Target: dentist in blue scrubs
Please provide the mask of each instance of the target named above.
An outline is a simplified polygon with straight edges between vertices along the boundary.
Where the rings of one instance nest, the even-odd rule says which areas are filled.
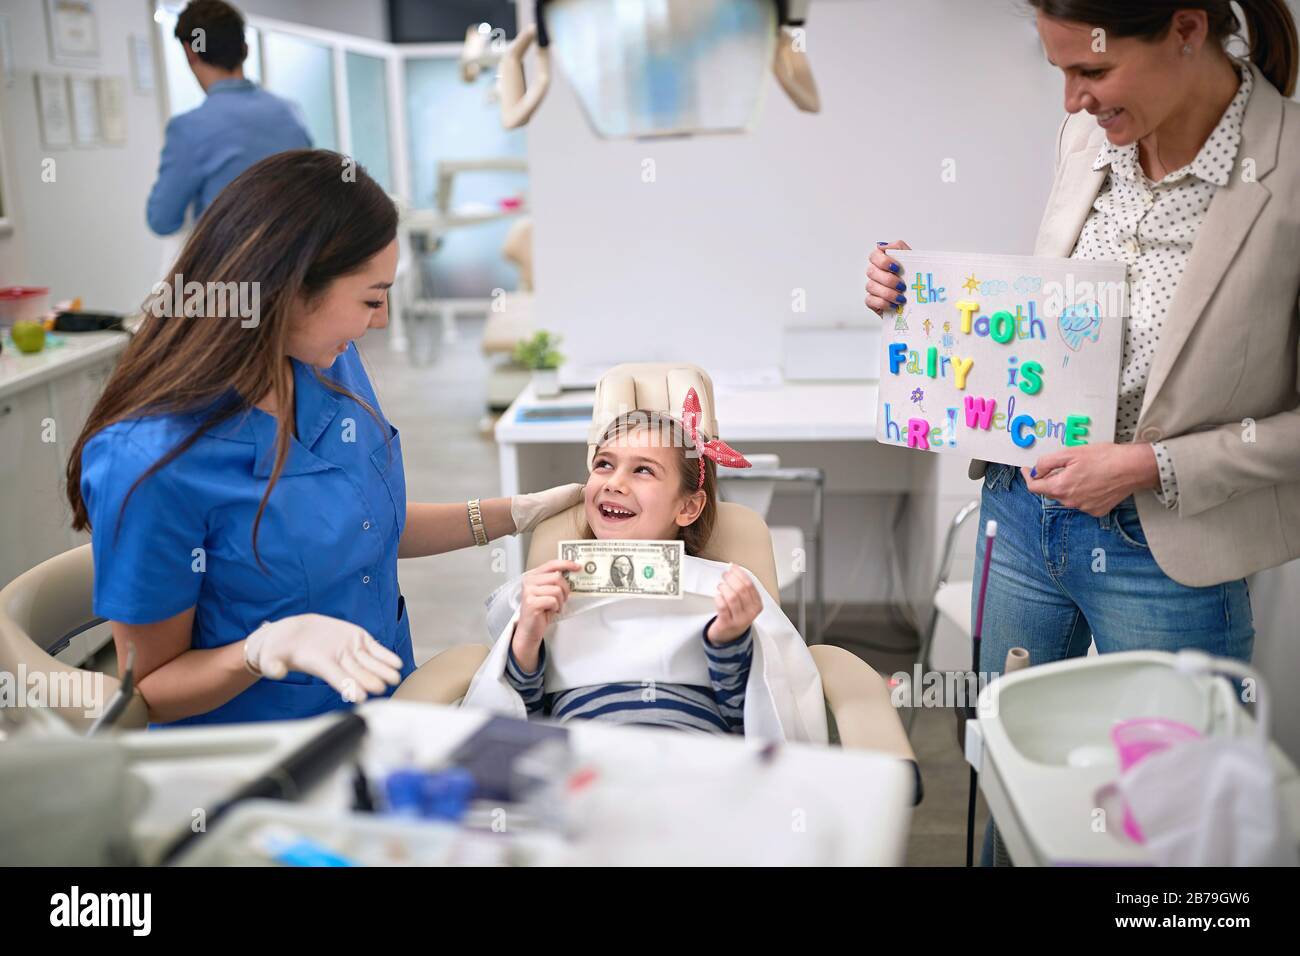
[[[524,530],[580,499],[581,485],[571,485],[532,495],[450,504],[407,503],[399,433],[386,421],[355,344],[369,329],[387,326],[387,294],[397,265],[397,214],[392,202],[364,170],[334,152],[298,150],[273,155],[248,169],[215,199],[176,261],[176,278],[158,284],[144,306],[145,318],[89,417],[69,460],[67,490],[75,526],[92,530],[95,612],[110,621],[120,663],[134,644],[137,684],[154,724],[210,723],[308,717],[387,693],[414,669],[410,624],[396,574],[398,558],[437,554]]]

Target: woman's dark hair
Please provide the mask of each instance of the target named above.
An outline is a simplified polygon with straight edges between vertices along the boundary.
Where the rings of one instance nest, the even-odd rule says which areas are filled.
[[[90,528],[89,516],[80,489],[82,449],[94,435],[117,422],[155,414],[199,414],[199,425],[155,463],[131,486],[119,512],[118,525],[132,493],[144,480],[187,450],[210,428],[248,410],[267,395],[274,397],[277,423],[274,464],[253,524],[252,541],[256,552],[257,532],[267,501],[284,467],[294,430],[293,374],[286,356],[291,314],[296,304],[318,301],[333,280],[357,271],[396,239],[397,209],[384,191],[359,165],[333,151],[304,149],[278,153],[253,165],[225,187],[201,217],[171,270],[143,305],[144,320],[118,362],[69,456],[66,489],[76,531]],[[186,290],[197,282],[207,291],[199,314],[170,315],[174,280]],[[229,295],[239,287],[256,289],[256,316],[228,314]],[[377,418],[369,404],[316,370],[317,379],[327,388],[353,399]]]
[[[661,412],[638,409],[620,415],[610,423],[596,443],[597,455],[602,447],[621,436],[630,434],[643,428],[656,430],[660,436],[660,446],[677,448],[681,454],[678,472],[682,494],[689,495],[699,489],[705,492],[706,498],[703,509],[695,521],[679,530],[679,537],[684,542],[686,555],[697,556],[702,553],[712,535],[717,518],[716,466],[712,459],[704,457],[705,475],[702,490],[699,485],[700,458],[681,421]],[[700,432],[701,442],[708,439]]]
[[[173,35],[185,46],[192,49],[200,59],[207,63],[225,70],[234,70],[244,62],[248,52],[244,36],[245,20],[238,10],[223,0],[192,0],[179,15]]]
[[[1050,18],[1082,23],[1102,28],[1110,35],[1152,41],[1163,38],[1171,27],[1173,14],[1180,10],[1205,10],[1209,35],[1222,43],[1239,31],[1238,19],[1229,0],[1028,0],[1031,6]],[[1274,87],[1288,98],[1294,94],[1300,53],[1296,23],[1284,0],[1237,0],[1244,18],[1249,46],[1249,58]]]

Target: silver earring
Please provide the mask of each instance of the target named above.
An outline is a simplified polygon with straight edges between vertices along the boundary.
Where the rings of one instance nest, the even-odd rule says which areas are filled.
[[[1192,55],[1193,49],[1190,44],[1185,44],[1182,49],[1183,55]]]

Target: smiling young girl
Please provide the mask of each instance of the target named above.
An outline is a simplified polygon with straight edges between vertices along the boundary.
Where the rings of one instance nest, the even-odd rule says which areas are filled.
[[[715,614],[700,630],[695,650],[707,663],[708,684],[655,683],[649,693],[646,680],[618,682],[546,692],[545,635],[563,611],[570,594],[566,573],[580,569],[575,562],[554,560],[526,576],[522,586],[519,618],[515,625],[506,664],[506,678],[523,699],[529,715],[544,715],[563,721],[580,718],[670,727],[704,733],[743,733],[745,695],[754,653],[751,625],[763,610],[763,602],[752,577],[734,565],[724,571],[714,597]],[[605,540],[683,540],[687,555],[698,556],[712,533],[717,511],[715,459],[732,466],[749,466],[743,457],[720,442],[700,442],[692,438],[699,400],[691,390],[682,420],[640,409],[615,418],[600,438],[584,493],[585,519],[595,538]]]

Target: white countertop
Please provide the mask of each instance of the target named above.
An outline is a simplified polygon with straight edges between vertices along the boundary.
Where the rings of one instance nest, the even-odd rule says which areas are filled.
[[[103,332],[47,333],[47,346],[40,352],[30,355],[19,352],[8,342],[0,355],[0,397],[18,392],[109,358],[124,349],[130,338],[126,332],[104,331]],[[50,346],[49,341],[56,338],[62,341],[62,345]]]
[[[779,385],[732,388],[715,385],[716,414],[727,442],[869,441],[875,439],[878,386],[869,382],[783,383]],[[586,405],[593,403],[595,391],[568,391],[555,398],[536,399],[531,382],[500,418],[494,431],[497,442],[503,444],[551,444],[586,443],[589,417],[560,422],[516,422],[516,415],[520,407]]]
[[[883,754],[806,744],[783,744],[769,761],[760,759],[761,742],[737,737],[714,737],[577,720],[567,725],[575,759],[595,773],[589,837],[600,844],[575,846],[573,862],[661,862],[666,852],[683,862],[729,864],[790,860],[896,866],[903,862],[911,813],[912,773],[901,761]],[[132,829],[145,861],[152,861],[171,838],[189,826],[194,806],[211,806],[285,755],[324,725],[318,720],[133,732],[119,736],[130,752],[133,771],[151,790]],[[489,716],[481,711],[404,701],[379,700],[361,706],[369,728],[359,760],[364,764],[400,753],[417,765],[437,766]],[[351,760],[305,794],[302,804],[344,819],[351,802]],[[718,814],[724,810],[735,818],[729,828],[720,824]]]

